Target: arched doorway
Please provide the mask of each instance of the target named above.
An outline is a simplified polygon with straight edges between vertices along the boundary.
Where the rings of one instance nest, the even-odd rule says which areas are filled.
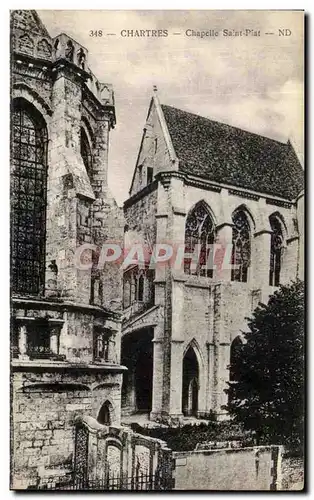
[[[100,410],[97,419],[98,423],[102,424],[103,425],[110,425],[112,424],[112,420],[111,416],[112,412],[112,405],[108,400],[106,401],[105,401]]]
[[[243,343],[241,338],[239,334],[232,342],[230,348],[230,355],[229,376],[229,380],[233,382],[236,378],[236,370],[237,364],[241,351],[243,344]]]
[[[192,346],[190,346],[184,356],[183,361],[183,371],[182,394],[182,411],[185,416],[190,416],[192,415],[197,416],[198,410],[199,388],[199,367],[196,355],[194,350]]]
[[[237,336],[232,342],[230,348],[230,355],[229,376],[229,380],[230,382],[234,382],[237,378],[237,368],[239,357],[241,356],[241,352],[243,345],[243,344],[242,340],[240,336]],[[228,404],[230,404],[232,400],[232,393],[229,389],[228,394]]]
[[[153,357],[153,329],[143,329],[127,335],[122,339],[121,350],[121,363],[129,369],[124,373],[122,389],[122,412],[124,416],[138,412],[148,413],[151,411],[152,403]]]

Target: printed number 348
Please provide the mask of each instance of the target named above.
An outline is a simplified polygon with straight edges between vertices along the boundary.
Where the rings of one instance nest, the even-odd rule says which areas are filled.
[[[91,37],[102,37],[103,35],[103,31],[101,30],[90,30],[89,35]]]

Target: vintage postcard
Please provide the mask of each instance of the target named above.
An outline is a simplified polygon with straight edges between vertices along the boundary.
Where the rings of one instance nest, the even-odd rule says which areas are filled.
[[[233,491],[302,490],[304,486],[304,136],[304,11],[214,11],[14,10],[10,12],[11,106],[10,198],[11,202],[11,371],[11,490],[104,490],[186,490]]]

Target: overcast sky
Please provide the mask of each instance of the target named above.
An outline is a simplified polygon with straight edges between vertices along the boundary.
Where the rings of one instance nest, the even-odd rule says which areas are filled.
[[[157,85],[161,102],[279,140],[286,141],[290,138],[301,155],[303,151],[303,15],[299,12],[271,11],[56,11],[37,11],[52,37],[64,31],[89,50],[89,66],[100,81],[114,84],[117,121],[116,129],[111,132],[109,158],[109,186],[120,205],[127,198],[153,86]],[[167,29],[170,36],[158,38],[123,38],[120,34],[123,29],[136,30]],[[237,30],[260,30],[261,37],[222,37],[222,29]],[[194,38],[185,36],[186,29],[197,30],[210,29],[219,31],[219,37]],[[116,36],[89,37],[90,30],[101,30],[105,33],[116,33]],[[279,28],[291,30],[291,36],[278,36]],[[271,36],[264,33],[276,33]]]

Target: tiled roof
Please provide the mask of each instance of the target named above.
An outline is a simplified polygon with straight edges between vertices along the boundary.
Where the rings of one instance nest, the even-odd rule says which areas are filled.
[[[304,182],[304,172],[293,148],[289,142],[285,144],[262,136],[221,123],[166,105],[161,105],[176,154],[179,159],[179,171],[215,181],[289,199],[294,199],[303,188]]]

